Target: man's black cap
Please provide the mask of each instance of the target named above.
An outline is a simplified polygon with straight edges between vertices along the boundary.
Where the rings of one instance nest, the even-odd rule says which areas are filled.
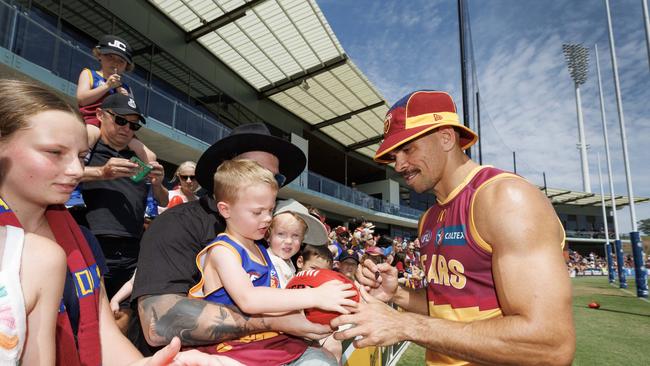
[[[146,121],[139,109],[133,98],[120,93],[115,93],[105,98],[101,105],[101,109],[104,110],[110,109],[114,113],[121,116],[130,115],[138,115],[140,121],[144,124]]]

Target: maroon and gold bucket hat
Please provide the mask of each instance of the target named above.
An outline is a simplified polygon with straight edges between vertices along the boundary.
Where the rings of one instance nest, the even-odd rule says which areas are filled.
[[[374,157],[375,161],[382,163],[392,163],[393,160],[388,153],[400,146],[442,126],[452,126],[459,132],[461,149],[465,150],[471,146],[478,140],[478,136],[475,132],[461,124],[452,97],[447,93],[439,91],[421,90],[408,94],[393,105],[387,113],[384,122],[384,139]]]

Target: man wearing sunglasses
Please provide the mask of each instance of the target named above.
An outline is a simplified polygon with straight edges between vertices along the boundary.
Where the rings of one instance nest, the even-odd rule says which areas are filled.
[[[147,180],[151,182],[154,195],[161,205],[166,205],[168,198],[167,190],[161,185],[164,175],[163,167],[156,161],[147,163],[151,168],[146,180],[131,179],[139,174],[145,163],[139,164],[130,160],[137,155],[127,147],[145,120],[132,97],[116,93],[107,97],[97,111],[97,118],[101,121],[100,138],[91,149],[84,172],[82,191],[87,210],[85,217],[87,224],[100,243],[109,271],[104,277],[107,294],[110,299],[133,274],[136,267],[143,227],[148,189]],[[124,303],[123,307],[128,308],[128,303]]]
[[[316,339],[324,337],[330,332],[329,327],[309,322],[300,312],[282,316],[248,316],[225,306],[187,297],[188,290],[200,280],[200,274],[196,265],[196,254],[218,234],[225,230],[225,223],[218,213],[213,195],[213,176],[217,168],[225,159],[244,158],[254,160],[274,174],[280,186],[285,185],[293,180],[305,169],[306,157],[300,149],[288,141],[271,135],[267,127],[260,123],[237,126],[227,137],[218,141],[206,150],[197,163],[196,180],[209,193],[196,201],[184,203],[167,210],[154,221],[143,237],[132,299],[137,299],[141,328],[149,346],[163,346],[175,335],[180,336],[184,345],[197,345],[216,344],[250,334],[273,330]],[[321,365],[306,352],[297,362]],[[141,339],[130,338],[146,353]]]

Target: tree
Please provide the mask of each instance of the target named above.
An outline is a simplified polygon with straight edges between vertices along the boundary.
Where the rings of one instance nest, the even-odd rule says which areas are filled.
[[[648,219],[639,220],[638,223],[637,221],[639,231],[641,231],[648,235],[650,235],[650,218]]]

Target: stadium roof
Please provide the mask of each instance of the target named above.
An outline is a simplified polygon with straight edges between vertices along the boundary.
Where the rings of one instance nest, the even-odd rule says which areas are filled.
[[[186,32],[186,42],[198,42],[259,91],[259,97],[272,100],[308,123],[312,131],[319,130],[345,146],[348,150],[372,157],[382,137],[383,119],[388,109],[385,99],[347,56],[317,4],[314,0],[183,0],[150,0],[154,5]]]
[[[552,205],[572,205],[585,207],[586,206],[601,206],[601,194],[592,193],[551,188],[540,187],[540,190],[544,191],[546,195],[551,201]],[[616,208],[621,208],[630,204],[628,196],[618,195],[615,198]],[[635,197],[634,200],[635,204],[650,201],[650,198],[642,197]],[[606,207],[612,207],[611,202],[611,195],[605,195],[604,198]]]

